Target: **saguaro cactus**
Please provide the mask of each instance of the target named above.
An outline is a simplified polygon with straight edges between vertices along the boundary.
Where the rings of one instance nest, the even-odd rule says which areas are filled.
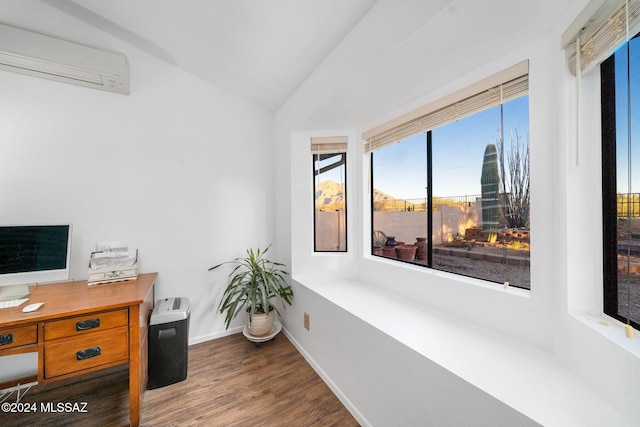
[[[484,154],[481,178],[481,191],[482,223],[483,233],[488,242],[495,242],[497,235],[499,212],[499,183],[498,160],[497,150],[495,144],[488,144],[485,150]]]

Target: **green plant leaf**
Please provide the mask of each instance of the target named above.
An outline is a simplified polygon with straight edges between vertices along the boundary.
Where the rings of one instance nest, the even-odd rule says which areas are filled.
[[[225,323],[227,330],[234,317],[247,306],[250,320],[258,308],[262,308],[267,314],[272,308],[279,314],[277,307],[273,302],[277,300],[286,308],[285,304],[292,305],[293,290],[283,277],[288,274],[283,268],[284,264],[266,259],[265,255],[271,246],[270,244],[263,252],[259,247],[255,252],[252,248],[246,249],[246,256],[212,266],[209,271],[214,270],[226,264],[233,264],[234,268],[229,275],[229,280],[217,310],[225,315]]]

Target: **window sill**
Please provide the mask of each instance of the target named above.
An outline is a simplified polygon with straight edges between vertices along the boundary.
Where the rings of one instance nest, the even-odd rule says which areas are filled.
[[[565,369],[551,355],[540,350],[422,306],[360,281],[352,280],[294,277],[295,281],[306,287],[384,333],[535,421],[544,425],[624,425],[627,423],[595,392]]]
[[[575,311],[570,313],[571,316],[600,335],[614,343],[618,347],[628,352],[640,360],[640,332],[634,329],[635,338],[631,339],[627,338],[625,334],[625,324],[617,320],[604,314],[598,316],[585,312]]]

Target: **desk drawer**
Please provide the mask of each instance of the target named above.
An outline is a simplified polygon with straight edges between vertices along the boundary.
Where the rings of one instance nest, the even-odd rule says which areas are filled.
[[[79,316],[62,320],[48,322],[44,324],[44,340],[48,341],[65,337],[71,337],[89,333],[101,332],[105,330],[128,325],[128,309],[123,309],[117,311],[103,312],[89,315]]]
[[[37,324],[11,328],[9,328],[0,330],[0,350],[2,350],[15,347],[29,344],[33,344],[37,342]]]
[[[58,340],[44,343],[44,375],[46,379],[99,366],[119,362],[124,363],[128,361],[128,328],[124,326],[99,334],[88,335],[72,339]]]

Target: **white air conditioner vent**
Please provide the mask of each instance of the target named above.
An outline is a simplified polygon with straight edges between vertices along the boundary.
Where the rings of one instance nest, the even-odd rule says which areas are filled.
[[[45,35],[6,25],[0,23],[0,69],[72,84],[129,95],[129,65],[125,53],[91,47]]]

